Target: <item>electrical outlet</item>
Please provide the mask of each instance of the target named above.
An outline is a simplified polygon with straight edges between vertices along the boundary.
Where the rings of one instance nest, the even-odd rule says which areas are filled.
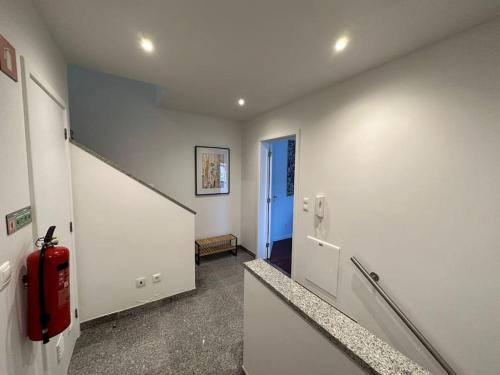
[[[57,341],[56,348],[57,361],[58,363],[62,361],[64,354],[64,336],[61,334],[58,339]]]
[[[161,274],[159,273],[155,274],[153,274],[152,277],[152,281],[153,283],[157,283],[161,281]]]
[[[145,287],[146,285],[146,279],[145,277],[141,277],[136,279],[136,288],[138,288]]]

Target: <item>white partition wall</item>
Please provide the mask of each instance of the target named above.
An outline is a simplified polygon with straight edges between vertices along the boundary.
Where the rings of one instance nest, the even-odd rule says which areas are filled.
[[[158,189],[190,207],[196,211],[196,238],[201,238],[230,233],[240,237],[241,131],[239,122],[214,117],[159,108],[156,101],[159,87],[149,84],[90,70],[71,65],[68,70],[69,100],[71,111],[71,126],[77,141],[141,179],[155,185]],[[214,146],[230,148],[230,195],[196,197],[195,193],[194,178],[194,146]]]
[[[359,375],[367,373],[361,367],[322,334],[289,305],[281,299],[250,272],[245,271],[244,290],[245,294],[244,313],[244,344],[243,365],[247,375],[287,374],[292,375],[312,374],[319,375]]]
[[[76,241],[80,251],[77,258],[79,277],[81,281],[79,285],[80,311],[82,322],[88,320],[190,290],[195,289],[194,268],[194,232],[195,214],[180,206],[76,146],[71,146],[75,216]],[[147,286],[136,288],[136,279],[144,276]],[[152,274],[161,273],[161,282],[152,283]]]

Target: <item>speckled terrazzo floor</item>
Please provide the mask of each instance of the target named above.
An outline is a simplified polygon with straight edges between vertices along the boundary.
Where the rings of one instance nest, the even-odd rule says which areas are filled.
[[[69,375],[126,374],[213,374],[224,375],[241,374],[243,330],[243,262],[253,259],[243,251],[239,251],[237,258],[227,253],[203,259],[201,265],[196,268],[196,278],[197,290],[194,294],[172,301],[160,304],[133,314],[120,314],[116,320],[108,322],[83,330],[77,342],[70,366]]]

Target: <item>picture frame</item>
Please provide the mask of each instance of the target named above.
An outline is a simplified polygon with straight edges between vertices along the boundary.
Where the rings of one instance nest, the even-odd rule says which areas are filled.
[[[230,194],[230,149],[222,147],[200,146],[195,146],[195,196],[226,195]]]

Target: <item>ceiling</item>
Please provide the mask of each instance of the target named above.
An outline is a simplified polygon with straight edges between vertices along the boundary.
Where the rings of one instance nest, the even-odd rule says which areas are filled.
[[[217,0],[34,0],[59,45],[70,63],[97,70],[155,84],[165,88],[166,93],[160,104],[167,108],[240,120],[245,120],[318,89],[353,75],[479,23],[495,18],[500,12],[500,0]],[[334,53],[333,47],[337,38],[347,34],[352,42],[342,53]],[[150,37],[156,46],[153,54],[146,54],[139,46],[140,36]],[[239,97],[245,98],[247,103],[243,108],[236,105]]]

